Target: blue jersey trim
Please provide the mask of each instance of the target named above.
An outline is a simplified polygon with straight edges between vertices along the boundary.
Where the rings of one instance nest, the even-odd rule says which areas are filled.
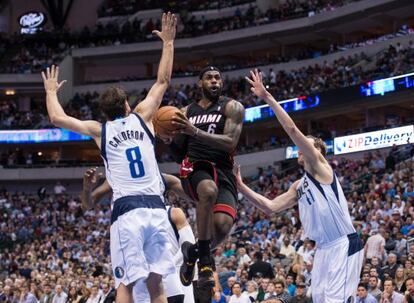
[[[331,187],[337,199],[338,203],[339,203],[339,196],[337,184],[337,179],[335,173],[333,173],[333,183],[332,181]]]
[[[155,145],[155,138],[154,136],[142,118],[138,113],[134,112],[133,113],[139,120],[141,124],[141,125],[149,137],[153,145]]]
[[[314,184],[322,194],[325,198],[327,201],[327,198],[323,189],[321,185],[311,174],[306,171],[305,172],[306,176],[310,177],[309,178]]]
[[[177,241],[179,241],[179,235],[178,230],[175,224],[172,219],[172,210],[173,206],[169,207],[168,212],[168,219],[174,231],[175,236],[176,236]]]
[[[356,253],[362,250],[364,247],[362,240],[360,238],[357,233],[353,233],[348,235],[347,236],[349,241],[348,256],[351,256]]]
[[[137,208],[160,209],[166,209],[165,205],[160,196],[156,195],[137,195],[135,196],[127,196],[117,199],[114,204],[111,216],[111,224],[116,221],[118,217],[132,210]]]
[[[101,155],[106,162],[107,163],[108,163],[107,159],[106,150],[106,122],[102,124],[101,135]]]

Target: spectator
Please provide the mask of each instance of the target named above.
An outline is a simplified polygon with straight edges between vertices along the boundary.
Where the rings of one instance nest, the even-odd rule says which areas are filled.
[[[294,283],[294,279],[292,275],[287,275],[286,280],[286,287],[289,294],[289,295],[293,297],[295,295],[296,291],[296,287]]]
[[[246,268],[250,265],[251,261],[251,259],[246,252],[246,249],[244,247],[240,247],[238,251],[238,261],[239,267],[246,267]]]
[[[55,186],[54,189],[54,193],[57,194],[62,194],[66,192],[66,188],[58,181]]]
[[[232,291],[233,295],[230,297],[229,302],[230,303],[251,303],[249,296],[246,294],[241,292],[241,284],[237,282],[235,283],[234,283],[232,287]]]
[[[382,260],[384,253],[385,244],[385,240],[382,234],[383,231],[378,232],[378,230],[373,230],[371,235],[368,239],[365,245],[365,255],[368,262],[374,257],[379,258],[377,259]]]
[[[79,303],[82,297],[78,292],[76,288],[77,287],[70,287],[69,291],[68,292],[68,296],[67,303]]]
[[[398,267],[397,260],[397,255],[394,253],[390,253],[389,255],[388,253],[387,264],[387,265],[383,267],[383,271],[384,275],[386,273],[393,279],[395,278],[395,274]]]
[[[281,280],[277,280],[274,284],[275,290],[275,294],[274,296],[270,296],[269,299],[273,299],[271,298],[286,300],[284,301],[289,302],[291,298],[285,289],[285,285],[283,281]]]
[[[263,254],[260,252],[256,252],[255,255],[255,260],[256,260],[250,267],[248,276],[249,280],[250,280],[259,273],[260,273],[261,277],[265,278],[272,279],[275,277],[272,267],[268,262],[263,261]]]
[[[366,284],[364,283],[360,283],[358,286],[357,290],[357,294],[356,303],[378,303],[377,299],[375,297],[368,293]]]
[[[371,276],[369,279],[369,294],[373,296],[378,302],[381,300],[382,294],[381,290],[379,289],[378,282],[378,277],[374,276]]]
[[[220,291],[216,291],[213,296],[213,298],[212,303],[227,303],[226,298]]]
[[[94,285],[91,288],[91,293],[86,303],[99,303],[101,296],[99,293],[99,289],[98,286]]]
[[[55,288],[55,294],[53,298],[52,303],[66,303],[68,295],[63,291],[62,286],[63,285],[58,284]]]
[[[405,300],[404,303],[414,303],[414,278],[412,277],[408,277],[405,284],[406,285],[407,293],[405,296]]]
[[[284,237],[283,242],[283,243],[280,250],[280,254],[283,255],[288,258],[294,258],[296,252],[294,248],[290,243],[290,238],[288,235]]]
[[[53,301],[53,295],[51,286],[49,282],[45,282],[43,286],[43,292],[44,294],[40,301],[40,303],[52,303]]]
[[[19,303],[37,303],[38,301],[35,296],[35,295],[31,293],[29,288],[27,284],[27,282],[24,282],[21,288],[20,298]]]
[[[306,296],[306,284],[302,282],[296,285],[296,294],[292,299],[290,302],[293,303],[312,303],[312,299]]]
[[[109,283],[104,283],[102,286],[102,294],[99,303],[114,303],[115,301],[115,289],[110,288],[110,287]]]
[[[236,277],[232,276],[227,279],[227,286],[223,288],[223,293],[226,297],[230,297],[232,294],[232,289],[233,285],[237,282]]]
[[[384,291],[381,298],[380,303],[403,303],[404,297],[402,294],[400,294],[394,290],[395,286],[394,282],[392,279],[388,279],[384,281]]]
[[[246,287],[246,291],[243,292],[250,298],[251,302],[255,302],[257,300],[258,292],[258,286],[256,282],[254,281],[248,281]]]

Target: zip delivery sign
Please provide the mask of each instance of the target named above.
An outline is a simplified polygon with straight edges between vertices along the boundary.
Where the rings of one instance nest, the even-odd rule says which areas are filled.
[[[389,129],[358,134],[334,138],[334,154],[336,155],[382,148],[391,147],[394,145],[402,145],[412,143],[414,143],[414,125],[406,126]]]

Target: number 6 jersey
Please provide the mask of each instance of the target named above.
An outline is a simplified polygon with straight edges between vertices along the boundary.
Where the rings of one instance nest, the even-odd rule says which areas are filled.
[[[132,113],[124,118],[117,119],[113,121],[108,121],[102,125],[101,144],[101,155],[104,160],[106,171],[106,177],[113,191],[113,201],[125,196],[144,195],[155,195],[163,197],[165,187],[159,169],[155,155],[155,140],[154,136],[140,116],[136,113]]]
[[[211,104],[208,108],[203,109],[196,101],[187,106],[186,116],[193,125],[202,130],[212,134],[223,134],[226,121],[225,110],[227,103],[233,99],[221,96],[217,102]],[[223,151],[203,142],[197,138],[188,136],[188,142],[187,155],[191,161],[203,160],[215,163],[220,168],[229,169],[233,169],[233,154]]]

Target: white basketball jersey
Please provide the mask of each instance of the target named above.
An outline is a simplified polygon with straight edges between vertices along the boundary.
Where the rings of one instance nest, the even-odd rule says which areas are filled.
[[[355,232],[348,209],[347,201],[342,190],[341,186],[334,173],[334,179],[331,185],[327,185],[321,184],[316,180],[310,174],[306,172],[300,181],[297,191],[300,217],[306,236],[313,240],[318,244],[325,244],[347,235]]]
[[[113,191],[113,201],[125,196],[142,195],[157,195],[163,197],[165,188],[160,173],[155,155],[155,138],[139,115],[134,112],[127,117],[106,122],[102,126],[102,131],[101,154],[104,160],[106,171],[106,177]]]
[[[175,224],[172,220],[171,213],[172,208],[171,206],[167,206],[168,219],[169,219],[170,224],[170,228],[168,228],[167,233],[167,239],[171,246],[171,252],[174,257],[181,250],[179,246],[179,234]],[[175,265],[179,268],[181,266],[183,261],[182,256],[179,260],[175,260],[177,261]]]

